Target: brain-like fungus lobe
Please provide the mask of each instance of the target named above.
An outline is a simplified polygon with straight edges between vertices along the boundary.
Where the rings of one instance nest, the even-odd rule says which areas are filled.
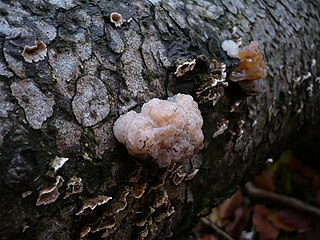
[[[142,106],[141,113],[131,111],[119,117],[114,124],[114,134],[118,141],[125,145],[130,155],[144,159],[150,157],[158,163],[159,167],[166,167],[175,162],[182,162],[188,159],[195,153],[199,152],[203,147],[203,142],[204,138],[202,130],[203,120],[197,104],[190,95],[180,94],[176,95],[165,100],[155,98],[146,103]]]

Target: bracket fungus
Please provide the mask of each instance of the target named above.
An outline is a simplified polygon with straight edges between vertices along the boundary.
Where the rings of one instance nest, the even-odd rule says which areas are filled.
[[[180,94],[176,95],[165,100],[155,98],[146,103],[142,106],[141,113],[131,111],[119,117],[114,124],[114,134],[118,141],[124,144],[131,155],[143,159],[151,157],[158,163],[159,167],[168,167],[171,163],[182,162],[188,159],[194,154],[200,151],[203,147],[204,136],[202,130],[203,120],[197,104],[190,95]]]
[[[116,12],[112,12],[110,15],[110,19],[111,23],[114,23],[115,25],[115,27],[121,27],[124,21],[121,14]]]
[[[44,59],[46,57],[47,53],[47,48],[46,44],[42,41],[35,41],[35,45],[34,46],[30,46],[26,45],[23,50],[22,55],[25,61],[29,63],[32,63],[32,61],[37,62]]]
[[[59,187],[61,187],[64,181],[62,177],[58,175],[57,177],[56,175],[54,182],[51,182],[49,185],[42,187],[40,191],[39,192],[38,198],[36,204],[36,206],[45,205],[55,202],[58,198],[60,194],[58,190]]]
[[[187,61],[182,63],[178,65],[175,72],[174,71],[174,75],[177,77],[180,77],[187,73],[188,72],[193,70],[196,64],[196,59],[191,60],[193,61]],[[178,61],[179,63],[179,60]]]
[[[98,195],[98,197],[91,199],[89,199],[85,200],[82,206],[78,212],[77,211],[76,215],[81,215],[86,209],[90,208],[91,211],[95,209],[98,206],[102,205],[106,203],[113,198],[111,197],[110,197],[102,195]]]
[[[227,87],[228,86],[228,82],[226,80],[226,64],[220,62],[214,59],[213,59],[210,65],[210,74],[206,82],[200,86],[201,87],[195,90],[196,98],[197,98],[199,103],[205,103],[211,101],[212,101],[212,105],[214,106],[221,96],[221,92],[216,88],[219,86]]]
[[[229,80],[238,83],[243,89],[253,93],[257,92],[257,84],[256,80],[262,79],[266,77],[268,73],[268,67],[264,61],[262,54],[259,48],[259,45],[257,41],[253,41],[248,45],[239,49],[238,44],[231,40],[225,40],[221,45],[224,51],[226,51],[229,57],[239,59],[240,63],[236,66],[232,67],[230,72],[228,76]]]

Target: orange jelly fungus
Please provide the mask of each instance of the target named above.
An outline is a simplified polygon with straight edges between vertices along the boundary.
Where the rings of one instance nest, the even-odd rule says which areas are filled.
[[[266,77],[268,73],[268,67],[264,61],[257,41],[253,41],[247,46],[243,47],[239,49],[238,57],[237,57],[240,61],[239,65],[235,66],[232,70],[229,76],[229,80],[236,82],[246,80],[259,80]]]

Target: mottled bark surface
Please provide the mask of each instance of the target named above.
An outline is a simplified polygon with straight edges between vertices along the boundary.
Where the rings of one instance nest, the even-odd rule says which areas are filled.
[[[320,39],[319,1],[286,0],[280,1],[225,1],[187,1],[79,1],[69,0],[27,1],[0,1],[0,180],[0,239],[79,239],[81,234],[87,239],[150,239],[185,238],[188,228],[200,216],[207,213],[213,205],[226,198],[238,187],[260,171],[268,158],[275,158],[298,131],[319,123],[320,79],[319,55]],[[118,116],[132,109],[139,110],[142,104],[154,97],[165,98],[179,92],[195,95],[196,83],[205,82],[208,75],[207,63],[215,59],[222,61],[226,58],[219,45],[224,39],[242,37],[244,45],[254,39],[258,41],[270,68],[268,77],[260,82],[260,93],[255,96],[240,95],[237,86],[218,86],[214,90],[219,98],[214,106],[211,102],[199,105],[204,119],[205,149],[181,167],[173,166],[168,169],[160,169],[151,161],[142,162],[127,155],[125,148],[115,141],[112,131],[113,123]],[[24,45],[32,46],[35,40],[44,41],[48,50],[45,60],[28,64],[21,55]],[[175,61],[179,59],[199,59],[194,72],[179,78],[174,77]],[[117,29],[110,21],[110,13],[115,11],[121,13],[124,19],[133,18]],[[59,169],[49,171],[51,162],[56,156],[70,159]],[[93,209],[84,207],[93,202],[102,204]],[[44,193],[44,200],[37,197]]]

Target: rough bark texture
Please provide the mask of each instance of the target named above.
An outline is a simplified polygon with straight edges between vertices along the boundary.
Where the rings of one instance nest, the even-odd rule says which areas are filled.
[[[275,158],[297,131],[319,122],[320,82],[319,51],[320,53],[319,2],[311,0],[253,1],[195,1],[79,1],[69,0],[27,1],[0,1],[0,173],[1,177],[0,188],[0,239],[80,239],[80,231],[88,239],[151,239],[182,238],[192,224],[200,216],[207,213],[213,205],[226,198],[239,186],[263,169],[268,158]],[[159,169],[150,161],[142,162],[127,155],[125,148],[115,141],[112,131],[113,123],[117,117],[131,109],[139,110],[142,104],[154,97],[165,98],[179,92],[193,94],[198,81],[205,82],[208,75],[207,63],[215,59],[222,61],[226,57],[219,45],[223,40],[242,36],[244,44],[256,39],[262,48],[269,67],[269,76],[260,82],[260,93],[255,96],[240,95],[237,86],[219,86],[213,90],[221,96],[215,105],[210,102],[199,105],[204,119],[205,149],[181,167],[173,166],[168,169]],[[49,50],[45,59],[36,63],[26,63],[21,55],[24,45],[32,46],[35,40],[43,41]],[[179,78],[174,77],[175,62],[177,58],[184,59],[200,58],[194,72]],[[117,29],[110,21],[110,13],[115,11],[121,13],[124,19],[134,18]],[[50,171],[50,163],[56,156],[70,159],[56,172]],[[98,194],[113,198],[91,210],[87,208],[81,213],[89,199],[107,200]],[[38,198],[45,188],[49,191],[46,196],[53,202],[43,206]],[[234,27],[238,27],[236,33],[232,33]],[[223,126],[229,127],[223,132]]]

